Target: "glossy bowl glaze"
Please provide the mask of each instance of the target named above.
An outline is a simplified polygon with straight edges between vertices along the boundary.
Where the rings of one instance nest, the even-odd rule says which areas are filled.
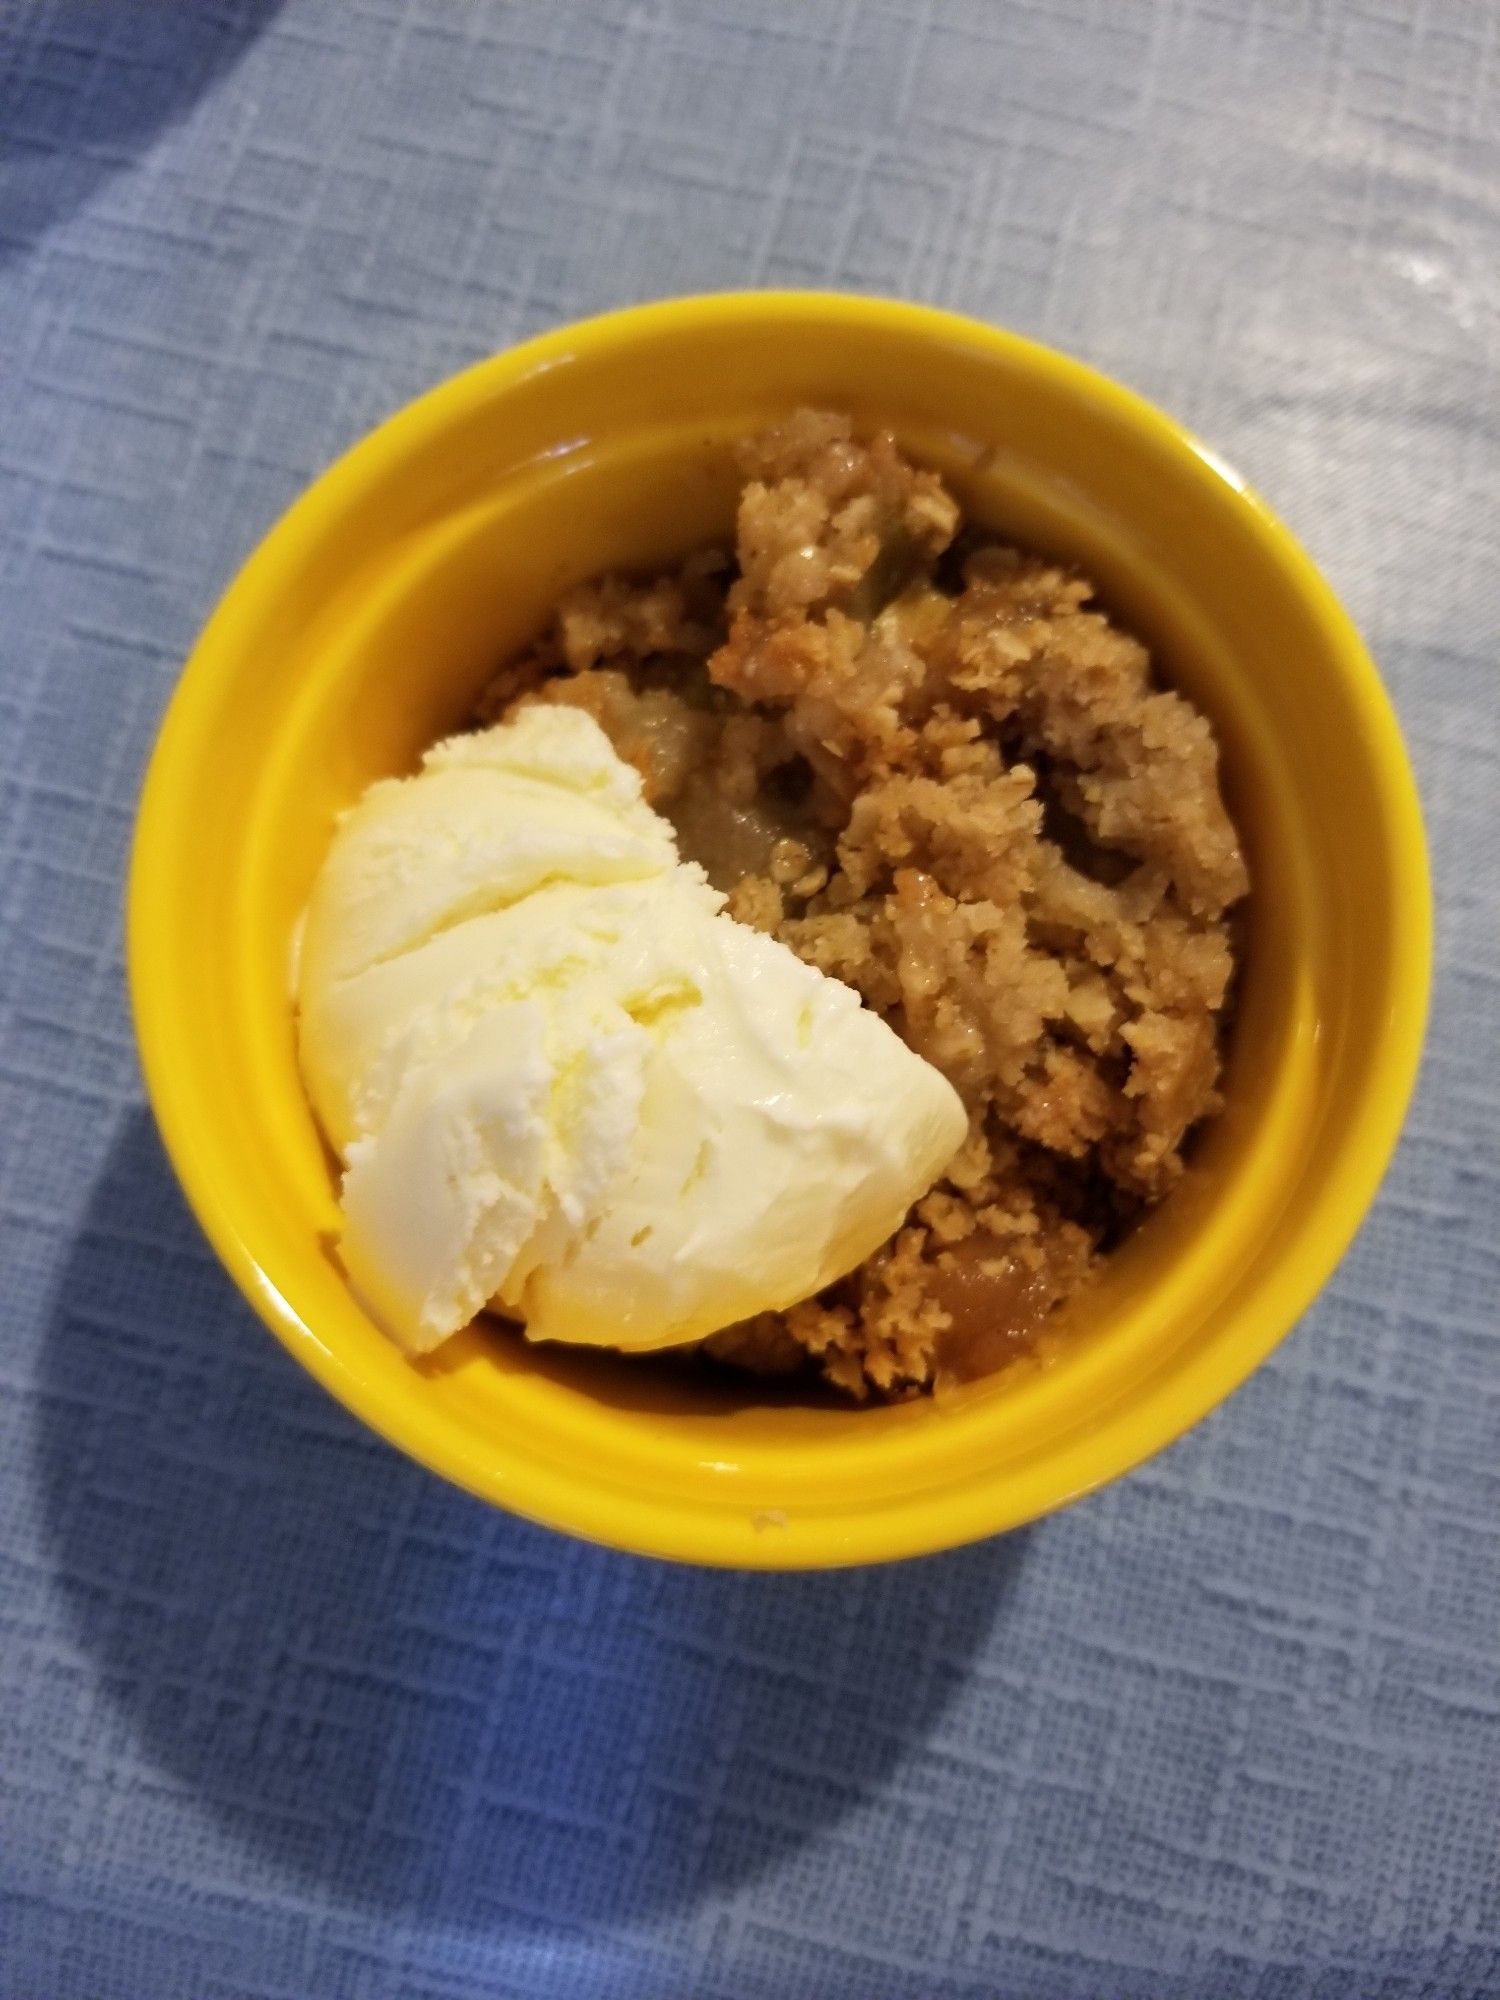
[[[936,1550],[1009,1527],[1065,1503],[1156,1451],[1229,1394],[1287,1331],[1334,1266],[1373,1195],[1399,1128],[1417,1063],[1429,977],[1430,901],[1417,800],[1391,709],[1357,635],[1296,541],[1216,457],[1146,403],[1080,364],[1007,333],[922,307],[841,296],[755,293],[647,305],[558,331],[468,370],[392,418],[315,484],[254,553],[201,636],[169,709],[142,798],[129,896],[129,977],[148,1088],[177,1174],[227,1269],[270,1327],[338,1399],[404,1450],[489,1501],[618,1547],[700,1562],[785,1567],[874,1561]],[[360,1310],[332,1255],[337,1183],[298,1079],[289,973],[296,924],[337,815],[374,776],[409,771],[432,739],[462,724],[492,669],[539,628],[561,589],[602,567],[656,565],[730,528],[736,482],[727,442],[805,401],[846,409],[944,471],[972,515],[1020,541],[1077,560],[1215,725],[1253,873],[1245,972],[1221,1116],[1201,1140],[1184,1186],[1128,1241],[1074,1311],[1055,1359],[934,1400],[863,1410],[778,1404],[695,1376],[472,1330],[424,1368],[408,1363]]]

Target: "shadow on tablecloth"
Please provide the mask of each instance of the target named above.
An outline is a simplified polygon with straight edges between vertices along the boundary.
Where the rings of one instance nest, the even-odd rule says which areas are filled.
[[[517,1521],[450,1489],[359,1428],[294,1366],[233,1293],[183,1205],[146,1112],[120,1124],[69,1259],[51,1317],[38,1473],[59,1581],[87,1660],[119,1712],[125,1745],[112,1747],[111,1785],[187,1794],[219,1827],[216,1840],[137,1861],[174,1882],[242,1897],[278,1893],[546,1935],[560,1924],[623,1922],[751,1879],[898,1778],[904,1756],[941,1731],[945,1707],[1002,1607],[1025,1550],[1021,1535],[921,1563],[828,1575],[763,1577],[692,1570],[610,1554]],[[233,1886],[212,1878],[227,1841],[235,1853]],[[175,1831],[193,1815],[157,1815]]]
[[[82,208],[99,186],[138,157],[155,133],[182,116],[233,65],[276,15],[284,0],[236,0],[210,9],[185,5],[100,5],[98,0],[34,0],[9,34],[0,25],[0,264],[38,241],[53,225]]]

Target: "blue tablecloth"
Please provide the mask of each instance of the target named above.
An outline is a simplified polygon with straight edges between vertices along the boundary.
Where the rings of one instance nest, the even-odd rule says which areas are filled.
[[[623,0],[506,6],[438,0],[82,4],[15,0],[0,16],[0,1988],[7,2000],[653,2000],[1472,1996],[1500,1993],[1500,1245],[1500,840],[1497,836],[1500,457],[1500,50],[1494,5],[1208,0],[969,0]],[[1425,1078],[1396,1167],[1356,1248],[1303,1327],[1226,1409],[1138,1475],[1025,1535],[889,1571],[775,1580],[692,1573],[598,1552],[483,1510],[360,1433],[251,1320],[185,1215],[143,1107],[121,982],[120,887],[142,761],[192,635],[246,551],[306,480],[379,416],[457,366],[558,319],[651,294],[762,282],[838,286],[930,298],[1039,334],[1118,374],[1197,426],[1286,513],[1366,630],[1402,713],[1428,811],[1440,907],[1440,967]]]

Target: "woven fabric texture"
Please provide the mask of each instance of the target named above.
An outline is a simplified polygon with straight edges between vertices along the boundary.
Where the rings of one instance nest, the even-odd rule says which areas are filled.
[[[345,0],[9,0],[0,7],[0,1995],[28,2000],[1374,2000],[1500,1995],[1500,831],[1500,571],[1500,14],[1489,0],[798,0]],[[778,1580],[695,1573],[599,1552],[485,1511],[366,1436],[303,1377],[239,1302],[183,1210],[144,1107],[123,998],[119,901],[136,794],[152,736],[194,633],[248,549],[305,482],[376,419],[457,366],[555,321],[654,294],[777,282],[929,298],[1037,334],[1120,376],[1198,428],[1290,519],[1368,635],[1402,715],[1429,814],[1441,955],[1425,1076],[1393,1173],[1356,1247],[1303,1325],[1233,1402],[1153,1465],[1027,1534],[888,1571]]]

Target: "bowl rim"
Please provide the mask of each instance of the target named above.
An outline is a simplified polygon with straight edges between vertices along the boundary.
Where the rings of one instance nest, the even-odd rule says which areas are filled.
[[[897,1559],[974,1541],[1060,1508],[1153,1456],[1234,1392],[1297,1322],[1345,1252],[1380,1184],[1400,1131],[1419,1065],[1431,984],[1432,902],[1420,803],[1395,714],[1370,654],[1329,586],[1288,528],[1218,453],[1143,397],[1071,355],[966,315],[912,302],[837,291],[763,290],[692,294],[618,309],[560,326],[476,362],[409,401],[344,452],[273,523],[231,581],[198,636],[170,698],[142,784],[126,892],[126,955],[130,998],[145,1084],[167,1152],[194,1214],[238,1289],[293,1355],[358,1419],[431,1470],[515,1513],[614,1547],[691,1562],[742,1567],[826,1567]],[[1235,1339],[1207,1346],[1185,1378],[1141,1385],[1139,1396],[1090,1425],[1086,1468],[1069,1473],[1065,1445],[1055,1475],[1018,1502],[1003,1475],[943,1494],[939,1528],[926,1507],[890,1497],[863,1510],[857,1523],[830,1507],[822,1522],[801,1510],[796,1538],[762,1533],[727,1513],[584,1484],[521,1458],[482,1466],[449,1448],[414,1400],[393,1404],[308,1326],[270,1280],[240,1226],[233,1191],[200,1165],[193,1139],[193,1093],[182,1090],[170,996],[158,970],[173,911],[159,889],[175,838],[173,800],[218,686],[221,655],[245,609],[272,589],[280,565],[408,448],[519,381],[576,357],[665,333],[749,322],[782,325],[834,316],[855,335],[890,329],[937,344],[961,341],[1099,407],[1216,488],[1298,592],[1363,719],[1362,748],[1389,838],[1392,939],[1384,1040],[1345,1140],[1317,1189],[1323,1227]]]

